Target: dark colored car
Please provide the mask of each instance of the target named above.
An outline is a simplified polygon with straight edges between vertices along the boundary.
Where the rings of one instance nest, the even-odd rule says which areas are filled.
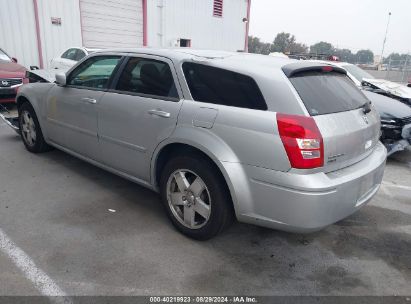
[[[363,92],[372,103],[380,114],[381,122],[381,135],[380,139],[387,149],[388,155],[390,155],[396,152],[404,150],[411,145],[411,108],[405,104],[395,99],[391,98],[372,92],[364,90]]]
[[[9,103],[14,103],[17,92],[20,86],[25,83],[28,83],[28,81],[25,77],[26,72],[26,68],[21,65],[17,64],[17,59],[10,57],[5,51],[0,48],[0,104]]]

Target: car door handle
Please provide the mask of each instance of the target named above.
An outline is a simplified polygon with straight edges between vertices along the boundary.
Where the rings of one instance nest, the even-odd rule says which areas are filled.
[[[147,112],[151,115],[157,116],[165,118],[170,118],[171,114],[169,112],[161,111],[163,110],[154,109],[152,110],[150,110]]]
[[[84,102],[86,102],[92,104],[96,104],[97,102],[97,100],[92,98],[88,98],[87,97],[80,99]]]

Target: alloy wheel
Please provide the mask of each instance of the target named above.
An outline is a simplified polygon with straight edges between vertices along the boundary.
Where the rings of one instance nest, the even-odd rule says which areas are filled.
[[[211,199],[209,191],[203,180],[195,173],[186,169],[179,169],[170,175],[167,184],[167,198],[169,206],[175,218],[184,226],[191,229],[198,229],[206,225],[210,218],[211,210]]]
[[[34,120],[30,113],[27,111],[23,111],[22,114],[22,122],[21,129],[23,137],[26,143],[27,144],[32,147],[33,146],[34,146],[36,142],[37,136],[36,128]]]

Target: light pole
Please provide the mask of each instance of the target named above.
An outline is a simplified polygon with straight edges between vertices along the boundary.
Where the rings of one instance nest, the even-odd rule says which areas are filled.
[[[383,42],[382,50],[380,60],[380,65],[381,65],[383,61],[383,57],[385,45],[387,37],[389,25],[390,22],[391,12],[389,12],[388,17],[388,21],[386,29],[385,36]]]

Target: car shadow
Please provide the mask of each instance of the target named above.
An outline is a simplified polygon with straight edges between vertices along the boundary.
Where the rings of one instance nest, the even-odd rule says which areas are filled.
[[[56,223],[85,230],[94,235],[98,240],[123,238],[128,236],[136,238],[147,236],[150,242],[160,250],[165,246],[172,246],[180,250],[191,248],[216,256],[224,267],[219,268],[217,275],[215,267],[203,268],[200,274],[187,274],[184,279],[185,288],[196,290],[200,285],[206,290],[215,292],[224,291],[223,285],[215,279],[216,275],[222,278],[247,277],[247,280],[238,280],[236,288],[244,293],[253,293],[271,286],[278,286],[294,282],[302,288],[309,287],[309,292],[332,294],[338,286],[338,292],[347,293],[354,290],[364,293],[372,291],[372,281],[360,275],[354,265],[380,260],[393,267],[405,277],[411,280],[411,262],[409,254],[411,247],[411,239],[409,235],[394,228],[411,223],[411,216],[401,212],[369,205],[347,218],[318,232],[307,234],[288,233],[236,222],[227,230],[211,240],[204,242],[193,241],[177,232],[167,218],[157,193],[103,170],[60,151],[56,150],[38,156],[65,168],[61,171],[72,179],[79,179],[95,186],[85,187],[95,189],[96,199],[92,201],[71,198],[66,201],[62,198],[61,205],[66,209],[51,211],[50,219]],[[107,211],[108,205],[117,210],[118,216],[110,216]],[[389,161],[403,162],[397,159]]]
[[[13,131],[12,132],[8,132],[7,134],[2,135],[1,140],[1,144],[4,145],[8,144],[9,143],[14,143],[20,141],[23,146],[23,141],[22,143],[21,139],[20,135]],[[2,126],[1,124],[0,127],[9,128],[12,130],[10,127],[5,124]]]

